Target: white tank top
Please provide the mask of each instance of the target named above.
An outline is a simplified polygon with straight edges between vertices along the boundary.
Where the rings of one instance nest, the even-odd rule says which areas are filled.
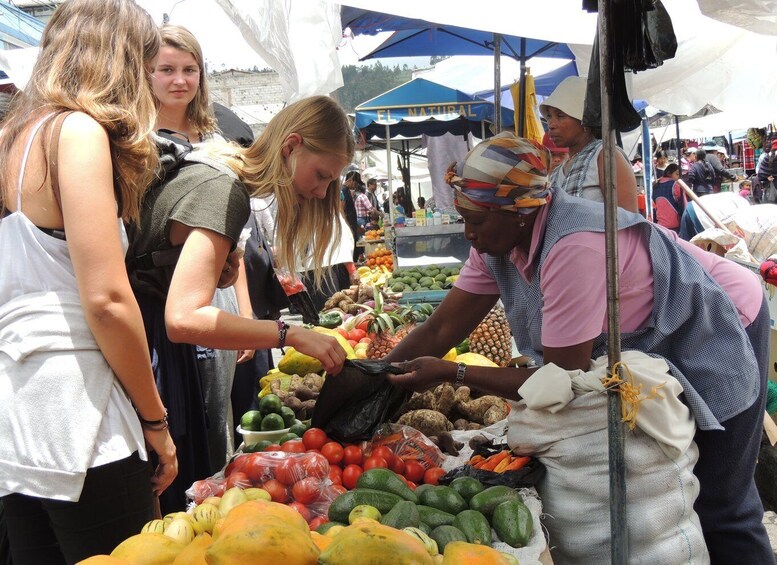
[[[55,292],[65,295],[71,294],[78,295],[77,282],[66,241],[43,231],[32,223],[23,213],[21,196],[25,169],[32,143],[42,125],[53,115],[49,114],[36,123],[31,132],[23,154],[17,188],[16,211],[0,220],[0,304],[5,304],[17,297],[40,293]],[[104,413],[91,459],[90,468],[124,459],[137,450],[142,460],[148,460],[141,426],[132,404],[118,379],[115,376],[107,407]],[[119,218],[117,227],[120,231],[123,250],[127,250],[127,236],[122,222]],[[0,488],[0,495],[4,494]]]

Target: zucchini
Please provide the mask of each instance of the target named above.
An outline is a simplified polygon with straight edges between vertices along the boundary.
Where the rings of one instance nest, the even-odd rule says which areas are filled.
[[[381,468],[372,468],[362,473],[357,480],[356,487],[377,490],[394,494],[404,499],[414,503],[418,503],[418,497],[398,476],[398,475],[389,469]]]
[[[417,505],[417,510],[418,510],[421,523],[428,525],[432,529],[441,525],[451,525],[456,517],[451,514],[435,508],[423,505]]]
[[[416,506],[413,502],[404,500],[399,502],[386,514],[380,520],[381,524],[392,527],[396,529],[403,529],[408,527],[417,528],[420,523],[420,516]]]
[[[348,524],[348,517],[352,509],[361,504],[365,504],[375,507],[383,514],[389,513],[393,506],[402,500],[399,496],[391,493],[370,489],[361,488],[357,488],[339,495],[331,504],[328,511],[329,520]]]
[[[500,540],[515,548],[523,547],[528,543],[531,537],[533,528],[533,520],[530,510],[519,500],[508,500],[497,505],[493,513],[492,524]]]
[[[491,546],[492,542],[492,531],[491,526],[486,518],[481,512],[474,510],[465,510],[456,515],[453,525],[461,531],[466,536],[468,543]]]
[[[509,487],[500,485],[490,487],[475,495],[470,499],[469,504],[470,509],[479,511],[484,514],[487,518],[491,517],[497,505],[508,500],[521,500],[520,495],[517,491]]]
[[[444,554],[445,546],[449,543],[456,541],[468,542],[464,533],[457,528],[451,525],[442,525],[433,529],[430,536],[437,544],[439,553]]]

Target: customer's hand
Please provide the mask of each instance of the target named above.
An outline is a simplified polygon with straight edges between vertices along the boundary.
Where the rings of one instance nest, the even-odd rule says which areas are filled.
[[[454,382],[458,364],[449,361],[445,361],[432,356],[426,356],[407,361],[393,364],[405,372],[401,374],[387,373],[387,379],[396,386],[418,392],[426,391],[446,382]]]
[[[317,359],[321,362],[328,374],[337,375],[341,370],[346,357],[346,353],[336,338],[328,335],[320,334],[311,330],[297,326],[291,326],[288,331],[286,343],[292,346],[299,352]]]
[[[157,455],[159,461],[151,480],[154,494],[158,496],[167,489],[176,477],[178,473],[178,464],[175,445],[169,433],[169,429],[165,429],[160,431],[151,430],[144,427],[143,432],[147,444]]]

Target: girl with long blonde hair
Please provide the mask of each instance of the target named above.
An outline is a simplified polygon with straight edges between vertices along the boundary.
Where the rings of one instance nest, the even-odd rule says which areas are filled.
[[[156,115],[148,76],[161,41],[152,19],[131,0],[68,0],[59,6],[44,31],[38,60],[24,92],[19,95],[0,133],[0,211],[0,387],[0,486],[14,564],[74,563],[95,554],[108,553],[122,540],[135,533],[153,516],[152,494],[164,492],[177,473],[176,451],[167,428],[166,410],[156,389],[139,308],[132,294],[124,264],[125,240],[122,221],[137,218],[143,193],[156,172],[158,157],[150,136]],[[156,451],[159,463],[152,477],[146,451]]]

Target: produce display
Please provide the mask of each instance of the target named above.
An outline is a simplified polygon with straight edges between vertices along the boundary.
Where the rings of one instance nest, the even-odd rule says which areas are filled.
[[[381,227],[376,230],[367,230],[364,235],[364,239],[367,241],[372,241],[382,239],[384,236],[384,228]]]
[[[459,267],[440,267],[436,265],[430,265],[423,267],[415,267],[395,270],[389,279],[386,280],[386,284],[392,292],[399,293],[409,291],[432,290],[442,290],[450,287],[457,278],[459,273]]]
[[[393,270],[393,255],[390,249],[386,248],[383,244],[379,244],[375,249],[367,254],[366,261],[366,266],[370,267],[375,266],[384,266],[389,270]]]

